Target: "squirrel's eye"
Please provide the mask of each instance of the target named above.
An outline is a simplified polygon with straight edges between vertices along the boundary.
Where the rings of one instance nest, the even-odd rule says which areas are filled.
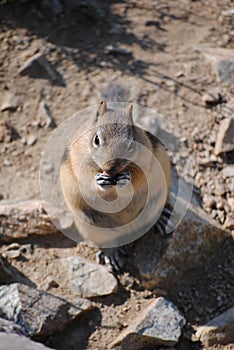
[[[99,136],[96,134],[93,141],[94,147],[98,147],[100,144]]]

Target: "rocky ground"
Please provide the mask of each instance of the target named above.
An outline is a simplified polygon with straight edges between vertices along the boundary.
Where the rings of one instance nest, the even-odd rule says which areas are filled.
[[[22,342],[31,349],[42,349],[46,346],[57,349],[106,349],[111,347],[126,349],[231,349],[234,345],[233,287],[234,175],[234,4],[229,1],[127,1],[122,2],[74,1],[38,1],[11,1],[0,6],[0,117],[0,197],[1,242],[0,279],[0,349],[9,349],[9,343]],[[83,108],[97,104],[108,87],[120,83],[128,93],[122,98],[154,109],[177,128],[178,149],[172,147],[171,157],[181,177],[194,185],[194,200],[183,222],[171,237],[164,239],[156,232],[151,232],[129,247],[129,260],[125,273],[114,276],[103,266],[94,265],[96,251],[83,243],[77,244],[56,231],[41,205],[38,176],[42,151],[53,130],[70,115]],[[170,130],[171,140],[175,130]]]

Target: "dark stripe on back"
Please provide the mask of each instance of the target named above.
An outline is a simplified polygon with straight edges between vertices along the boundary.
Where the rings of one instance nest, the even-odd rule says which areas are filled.
[[[157,137],[150,133],[151,132],[146,131],[146,134],[152,145],[153,149],[155,149],[160,143],[160,142]]]

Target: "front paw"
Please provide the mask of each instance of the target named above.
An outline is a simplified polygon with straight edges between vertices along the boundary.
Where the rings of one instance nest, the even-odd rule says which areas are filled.
[[[119,273],[123,272],[126,263],[127,257],[126,251],[125,251],[124,247],[115,247],[113,248],[103,248],[98,252],[97,257],[98,263],[105,265],[110,268],[113,272]]]

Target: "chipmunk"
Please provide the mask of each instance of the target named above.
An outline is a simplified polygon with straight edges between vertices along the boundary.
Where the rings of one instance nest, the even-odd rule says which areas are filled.
[[[113,248],[115,246],[121,246],[128,242],[132,241],[141,236],[142,232],[153,225],[166,206],[170,184],[170,160],[166,150],[156,137],[134,124],[133,117],[133,107],[130,103],[126,109],[109,109],[104,99],[100,104],[96,115],[90,116],[71,142],[65,152],[61,167],[60,176],[62,191],[67,204],[73,214],[76,227],[78,231],[84,239],[93,242],[109,255],[111,265],[117,270],[122,266],[120,250]],[[163,231],[163,225],[167,220],[167,209],[157,222],[159,229]]]

